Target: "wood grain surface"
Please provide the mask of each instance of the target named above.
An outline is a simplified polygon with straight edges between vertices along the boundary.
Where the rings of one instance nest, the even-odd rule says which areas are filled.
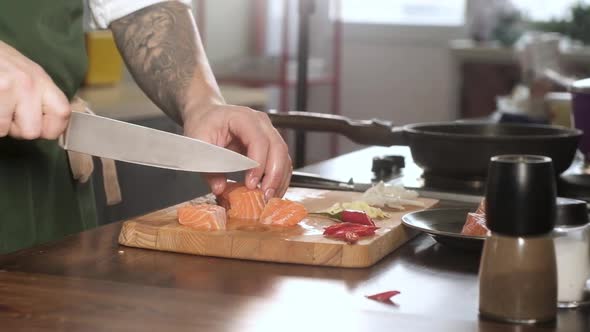
[[[323,237],[323,228],[335,223],[331,220],[317,216],[309,216],[298,225],[293,227],[286,227],[263,225],[253,221],[235,220],[228,220],[228,229],[223,231],[198,231],[177,223],[177,209],[187,202],[124,222],[119,238],[119,243],[127,246],[200,255],[275,262],[344,267],[366,267],[374,264],[413,237],[415,233],[401,224],[401,217],[406,213],[422,209],[406,205],[405,210],[387,210],[391,217],[381,220],[376,220],[376,224],[380,227],[372,237],[362,239],[353,245],[337,240]],[[361,194],[353,192],[320,190],[305,188],[290,188],[285,197],[303,203],[310,212],[316,212],[327,208],[337,202],[347,202],[359,199]],[[427,208],[434,206],[438,201],[433,199],[419,198]],[[205,201],[213,199],[205,197],[196,200]]]

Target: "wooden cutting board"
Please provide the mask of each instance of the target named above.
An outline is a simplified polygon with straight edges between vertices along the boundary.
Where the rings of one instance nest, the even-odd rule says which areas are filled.
[[[387,220],[376,220],[378,229],[375,236],[362,239],[352,246],[342,241],[325,238],[322,234],[324,228],[335,223],[323,217],[308,217],[294,227],[284,227],[263,225],[252,221],[228,220],[227,230],[206,232],[194,230],[177,222],[177,207],[188,203],[183,203],[124,222],[119,237],[119,243],[127,246],[199,255],[275,262],[344,267],[366,267],[374,264],[413,237],[416,233],[401,224],[401,217],[406,213],[423,209],[409,206],[404,210],[387,210],[391,215]],[[285,197],[303,203],[310,213],[327,208],[338,202],[352,201],[358,199],[362,193],[339,191],[333,191],[303,188],[290,188]],[[439,201],[432,199],[420,198],[427,208],[434,206]],[[214,201],[212,196],[195,199],[195,201]]]

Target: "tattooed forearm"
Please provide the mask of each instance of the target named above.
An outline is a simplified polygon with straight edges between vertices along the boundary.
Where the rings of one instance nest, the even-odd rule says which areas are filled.
[[[150,6],[113,22],[110,27],[113,32],[118,47],[129,69],[135,80],[153,102],[178,123],[182,124],[182,111],[187,101],[187,91],[197,68],[198,56],[197,34],[189,9],[181,3],[170,1]]]

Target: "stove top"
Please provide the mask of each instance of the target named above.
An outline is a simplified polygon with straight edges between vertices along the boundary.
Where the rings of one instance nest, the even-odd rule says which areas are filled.
[[[442,176],[434,174],[424,173],[421,178],[423,184],[423,188],[432,190],[450,192],[455,192],[464,194],[479,195],[483,195],[485,192],[485,179],[481,178],[455,178],[446,176]]]
[[[338,157],[338,167],[334,167],[330,162],[322,163],[304,170],[307,174],[303,173],[298,176],[294,173],[292,180],[294,186],[302,186],[326,189],[364,191],[379,181],[397,185],[434,195],[429,197],[438,198],[451,197],[471,202],[478,202],[485,193],[485,178],[457,178],[426,173],[413,162],[409,148],[400,146],[385,148],[370,148]],[[557,184],[558,196],[568,198],[578,199],[590,202],[590,166],[585,166],[582,156],[577,156],[570,168],[557,178]],[[324,172],[332,175],[327,177],[316,175]],[[385,160],[389,161],[375,164],[375,160]],[[340,165],[351,165],[351,167],[344,167]],[[309,174],[315,175],[310,179]],[[370,158],[374,159],[372,165]],[[381,165],[383,169],[375,166]]]
[[[468,179],[424,173],[411,175],[406,172],[398,174],[397,179],[391,180],[383,179],[387,182],[400,184],[412,189],[468,195],[482,196],[485,195],[485,178],[474,178]],[[557,195],[561,197],[577,199],[590,202],[590,173],[578,172],[565,172],[556,179],[557,191]]]
[[[446,193],[474,196],[481,196],[485,195],[485,185],[486,179],[481,177],[477,178],[464,178],[435,174],[424,172],[409,158],[406,157],[405,167],[400,169],[395,170],[395,172],[386,174],[373,172],[375,176],[372,180],[373,183],[382,180],[389,183],[396,184],[400,184],[410,189],[433,192]],[[585,166],[584,162],[580,158],[576,158],[569,169],[556,179],[557,193],[559,197],[578,199],[590,202],[590,166]]]

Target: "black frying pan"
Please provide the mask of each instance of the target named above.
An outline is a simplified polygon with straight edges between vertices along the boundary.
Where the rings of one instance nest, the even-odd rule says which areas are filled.
[[[582,134],[580,130],[555,126],[520,124],[499,124],[468,122],[419,123],[394,128],[390,122],[375,120],[366,120],[356,121],[345,117],[318,113],[302,112],[270,113],[269,115],[274,125],[279,128],[286,128],[310,131],[331,132],[340,134],[359,144],[384,146],[401,145],[409,146],[415,163],[428,173],[435,175],[468,178],[485,178],[491,156],[506,154],[534,154],[552,157],[556,174],[560,174],[568,168],[573,161],[579,140]]]

